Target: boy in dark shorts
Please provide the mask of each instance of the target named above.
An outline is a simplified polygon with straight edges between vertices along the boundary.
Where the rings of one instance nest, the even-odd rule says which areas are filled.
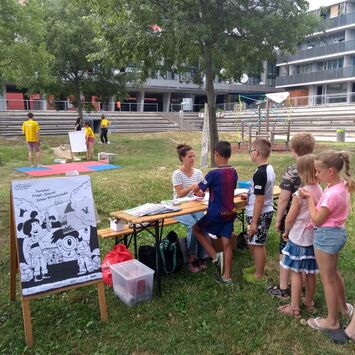
[[[287,242],[282,237],[284,230],[284,223],[291,204],[293,192],[294,194],[301,185],[301,181],[298,175],[296,164],[293,164],[287,168],[283,176],[279,186],[281,190],[278,200],[278,205],[275,228],[280,232],[280,244],[279,242],[280,260],[284,257],[281,253]],[[298,158],[305,155],[313,153],[313,151],[315,144],[315,140],[312,134],[308,133],[298,133],[292,137],[290,144],[291,144],[291,150],[292,158],[297,162]],[[267,289],[267,293],[274,297],[278,298],[281,300],[288,300],[290,297],[290,290],[288,285],[290,270],[280,267],[279,270],[279,284],[270,286]]]
[[[243,277],[247,282],[254,283],[258,283],[265,282],[264,271],[266,260],[266,252],[265,245],[267,240],[269,228],[272,220],[273,212],[273,190],[275,178],[273,167],[268,162],[268,158],[271,152],[271,143],[266,139],[257,139],[254,143],[250,153],[251,160],[258,166],[253,176],[253,181],[249,189],[246,207],[246,220],[248,227],[248,236],[247,243],[255,264],[251,268],[243,269]]]
[[[192,228],[193,233],[196,237],[202,246],[210,256],[217,269],[217,273],[215,276],[216,281],[228,286],[233,284],[231,277],[232,265],[232,256],[233,252],[231,238],[233,231],[233,226],[236,215],[234,203],[234,191],[236,187],[238,178],[236,170],[228,164],[229,159],[231,155],[231,146],[229,142],[224,141],[220,141],[216,146],[214,150],[214,157],[217,168],[208,172],[203,181],[196,185],[193,189],[194,193],[199,195],[203,195],[205,190],[209,189],[209,201],[207,214],[198,221]],[[223,253],[217,253],[209,241],[206,237],[206,233],[211,233],[222,239]]]

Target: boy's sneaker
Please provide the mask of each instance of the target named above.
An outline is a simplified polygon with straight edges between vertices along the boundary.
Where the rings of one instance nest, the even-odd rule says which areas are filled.
[[[247,273],[251,274],[255,273],[255,266],[253,265],[249,267],[243,269],[243,274],[247,274]]]
[[[198,260],[198,266],[201,271],[205,270],[207,267],[207,260],[205,259],[202,259]]]
[[[233,281],[231,280],[233,279],[223,279],[223,277],[222,277],[216,273],[215,273],[214,277],[217,282],[225,286],[229,287],[234,285]]]
[[[248,274],[243,274],[243,277],[246,282],[256,284],[265,284],[266,280],[266,278],[265,277],[261,278],[260,279],[256,278],[254,274],[250,274],[246,273]]]
[[[215,266],[217,270],[217,273],[221,276],[222,276],[224,271],[224,267],[223,252],[220,252],[216,253],[216,258],[212,262]]]
[[[267,293],[273,297],[277,298],[283,301],[288,301],[290,298],[290,290],[289,288],[285,289],[280,289],[279,285],[275,285],[273,286],[269,286],[266,290]]]
[[[200,269],[196,260],[192,260],[194,261],[188,263],[188,268],[190,272],[195,273],[200,271]]]

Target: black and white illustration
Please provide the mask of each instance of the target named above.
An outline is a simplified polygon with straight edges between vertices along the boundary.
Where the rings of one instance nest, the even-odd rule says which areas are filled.
[[[90,180],[88,176],[34,179],[17,181],[12,181],[12,190],[14,213],[16,229],[22,291],[24,296],[84,282],[102,278],[100,256],[97,233],[95,211]]]

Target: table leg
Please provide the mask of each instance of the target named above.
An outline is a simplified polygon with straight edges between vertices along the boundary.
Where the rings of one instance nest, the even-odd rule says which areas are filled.
[[[156,268],[155,273],[156,271],[157,289],[157,293],[159,297],[161,294],[161,275],[160,271],[161,269],[160,264],[160,260],[159,256],[160,250],[159,251],[160,242],[159,223],[159,221],[156,221],[155,224],[155,239],[156,259]]]
[[[134,253],[135,259],[138,259],[137,246],[137,233],[136,226],[134,223],[133,228],[133,235],[134,241],[133,239],[134,245]]]

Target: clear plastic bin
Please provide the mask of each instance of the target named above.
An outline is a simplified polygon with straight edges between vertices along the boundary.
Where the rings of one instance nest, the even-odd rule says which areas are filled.
[[[123,302],[130,306],[142,301],[148,301],[152,298],[154,270],[151,269],[137,260],[134,259],[116,264],[110,266],[112,272],[112,276],[114,292]]]

